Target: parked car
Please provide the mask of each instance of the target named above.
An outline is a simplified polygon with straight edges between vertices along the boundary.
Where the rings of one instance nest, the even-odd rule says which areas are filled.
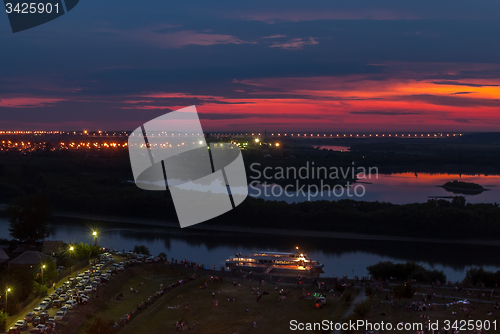
[[[54,328],[55,324],[55,320],[54,317],[49,317],[46,322],[46,325],[50,326],[50,327]]]
[[[31,323],[36,316],[37,315],[33,312],[28,312],[24,318],[24,319],[27,323]]]
[[[85,295],[82,295],[78,296],[73,296],[73,300],[77,302],[79,304],[83,304],[83,305],[87,304],[88,300],[88,296],[87,298]]]
[[[83,293],[80,297],[85,300],[88,301],[90,298],[91,297],[84,294]]]
[[[42,309],[38,306],[34,308],[33,311],[37,316],[42,310]]]
[[[33,319],[32,324],[35,327],[39,325],[40,323],[41,325],[41,318],[37,316],[37,317]]]
[[[63,320],[64,317],[66,313],[62,311],[58,311],[54,317],[55,322],[56,321],[60,321]]]
[[[86,286],[84,290],[84,293],[92,293],[93,291],[93,287],[91,286]]]
[[[55,293],[54,293],[49,296],[52,301],[58,299],[59,297],[59,295]]]
[[[41,310],[46,310],[50,308],[51,307],[51,303],[50,305],[47,301],[42,301],[44,302],[40,303],[39,308],[40,306]]]
[[[60,300],[64,302],[68,300],[68,296],[65,294],[61,294],[59,297]]]
[[[53,301],[52,306],[54,308],[60,308],[62,304],[62,301],[59,299],[57,299]]]
[[[48,331],[48,327],[45,325],[41,325],[43,324],[39,325],[35,328],[38,328],[42,333],[46,333]]]
[[[18,320],[15,324],[15,325],[13,326],[18,327],[22,329],[28,326],[28,324],[23,318],[22,320]]]
[[[49,314],[45,311],[42,311],[38,316],[39,319],[40,317],[40,322],[41,324],[45,324],[48,318],[49,318]]]
[[[10,327],[8,332],[6,333],[11,334],[19,334],[21,331],[21,329],[17,327]]]
[[[67,302],[66,300],[65,306],[69,308],[68,309],[72,310],[76,307],[78,303],[74,300],[68,300]]]
[[[69,310],[67,306],[62,306],[64,307],[61,307],[60,311],[64,312],[64,314],[68,314],[67,313]]]

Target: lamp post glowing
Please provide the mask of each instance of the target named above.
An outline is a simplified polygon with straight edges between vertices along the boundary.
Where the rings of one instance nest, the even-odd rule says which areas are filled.
[[[11,290],[11,288],[7,288],[6,290],[5,297],[6,295],[6,300],[5,304],[4,311],[7,312],[8,304],[8,294]]]
[[[71,256],[74,250],[74,247],[72,246],[71,245],[69,249],[70,253],[70,258],[71,260]],[[70,260],[70,277],[71,275],[72,269],[72,265]]]
[[[94,245],[97,246],[97,231],[93,231],[92,236],[93,234],[94,240]]]
[[[44,263],[41,267],[41,282],[43,287],[44,282],[43,275],[43,268],[44,270],[46,266],[45,265]]]

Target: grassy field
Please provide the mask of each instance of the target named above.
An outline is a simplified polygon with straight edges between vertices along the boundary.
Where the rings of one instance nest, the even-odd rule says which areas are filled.
[[[118,323],[124,315],[136,310],[139,303],[145,302],[160,289],[160,284],[166,287],[171,283],[186,279],[186,282],[168,291],[140,312],[126,325],[118,331],[119,334],[148,333],[175,333],[177,322],[186,322],[186,331],[191,327],[191,332],[207,334],[232,333],[283,333],[290,332],[290,320],[307,323],[319,322],[323,320],[340,321],[345,315],[348,305],[331,293],[327,293],[327,304],[321,309],[316,309],[313,295],[319,291],[309,284],[304,285],[286,284],[266,281],[260,285],[259,281],[225,278],[221,281],[215,280],[205,274],[189,280],[193,275],[193,270],[181,268],[174,269],[164,264],[145,264],[126,269],[125,271],[112,277],[109,283],[99,288],[97,294],[99,298],[93,297],[86,306],[80,306],[58,324],[58,334],[88,334],[87,330],[97,316]],[[391,323],[394,327],[398,323],[424,323],[429,320],[443,325],[445,320],[453,322],[457,320],[497,320],[497,326],[500,325],[500,310],[494,311],[494,303],[500,300],[496,291],[493,299],[488,299],[490,290],[484,289],[464,290],[460,293],[446,288],[434,288],[429,292],[436,295],[431,301],[425,301],[428,309],[421,311],[413,311],[404,307],[424,300],[429,287],[419,287],[416,294],[411,301],[401,300],[398,305],[390,306],[393,295],[387,290],[376,293],[370,302],[371,307],[365,319],[373,323]],[[349,290],[353,300],[358,292],[357,288]],[[457,302],[469,298],[473,305]],[[279,300],[281,288],[286,296],[284,300]],[[257,301],[258,292],[268,292]],[[121,292],[125,296],[119,300],[116,298]],[[130,293],[130,287],[139,292]],[[473,333],[473,331],[460,331],[460,333]],[[411,331],[401,331],[401,333],[411,333]]]
[[[174,289],[165,295],[134,319],[129,324],[119,331],[120,334],[129,334],[142,332],[149,333],[176,333],[176,322],[185,321],[187,328],[195,326],[194,332],[210,334],[229,333],[281,333],[289,331],[289,322],[293,319],[303,322],[340,319],[346,309],[344,303],[331,297],[327,298],[327,305],[321,309],[316,309],[314,305],[314,298],[308,299],[302,297],[303,292],[313,294],[316,290],[309,286],[305,288],[288,285],[282,287],[276,284],[268,283],[260,284],[254,281],[246,281],[238,280],[236,287],[231,279],[227,279],[222,282],[208,281],[208,288],[202,288],[208,278],[204,277],[180,286]],[[280,288],[289,289],[286,299],[278,302]],[[257,287],[261,291],[270,292],[257,301]],[[213,307],[213,301],[217,301],[218,307]],[[228,302],[228,298],[236,299]]]
[[[132,310],[136,310],[138,304],[147,301],[149,297],[160,289],[160,284],[168,285],[171,282],[183,277],[177,272],[163,265],[145,265],[127,269],[124,276],[119,279],[115,279],[108,284],[112,285],[112,289],[102,288],[102,295],[96,306],[98,312],[97,314],[105,319],[112,319],[116,322],[119,322],[120,318],[127,314]],[[80,327],[77,333],[85,333],[85,330],[92,321],[92,317],[89,317]],[[117,301],[116,297],[122,292],[124,297]],[[131,287],[139,292],[130,293]]]
[[[391,293],[385,291],[376,295],[372,301],[372,308],[368,316],[367,320],[374,323],[383,321],[392,323],[395,326],[398,322],[409,323],[420,323],[424,324],[429,320],[434,323],[439,320],[440,327],[445,324],[445,320],[449,320],[452,324],[456,321],[466,321],[489,320],[492,322],[496,320],[499,327],[500,323],[500,310],[494,310],[494,303],[500,299],[497,296],[491,300],[484,298],[481,300],[473,300],[465,304],[460,301],[481,297],[482,292],[488,291],[475,290],[476,292],[471,293],[465,290],[460,293],[452,290],[453,289],[433,289],[431,293],[436,293],[435,297],[431,300],[426,300],[424,303],[425,294],[417,293],[411,301],[400,301],[396,307],[390,307],[390,302],[386,300],[386,293],[391,297]],[[427,305],[426,311],[419,311],[407,310],[405,306],[411,306],[413,302],[421,302]],[[475,333],[474,331],[461,330],[460,333]],[[495,330],[488,331],[492,333],[500,332],[500,327]],[[429,307],[428,304],[436,304]],[[490,316],[486,314],[493,312]],[[407,331],[406,333],[411,333],[411,331]]]

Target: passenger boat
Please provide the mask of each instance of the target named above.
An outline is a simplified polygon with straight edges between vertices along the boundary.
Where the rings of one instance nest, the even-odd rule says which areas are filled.
[[[272,252],[257,252],[247,255],[243,255],[240,253],[236,253],[235,256],[226,260],[226,266],[229,268],[234,268],[245,269],[255,271],[263,271],[267,273],[290,273],[294,274],[309,273],[321,273],[324,265],[318,261],[309,259],[306,254],[300,253]]]

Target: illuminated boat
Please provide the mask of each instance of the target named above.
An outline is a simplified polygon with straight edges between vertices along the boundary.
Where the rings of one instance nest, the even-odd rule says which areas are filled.
[[[245,255],[236,252],[235,256],[226,260],[226,267],[231,268],[243,269],[255,271],[263,271],[267,273],[290,273],[294,274],[307,273],[321,273],[324,265],[317,261],[308,258],[306,254],[300,253],[272,252],[258,252]]]

